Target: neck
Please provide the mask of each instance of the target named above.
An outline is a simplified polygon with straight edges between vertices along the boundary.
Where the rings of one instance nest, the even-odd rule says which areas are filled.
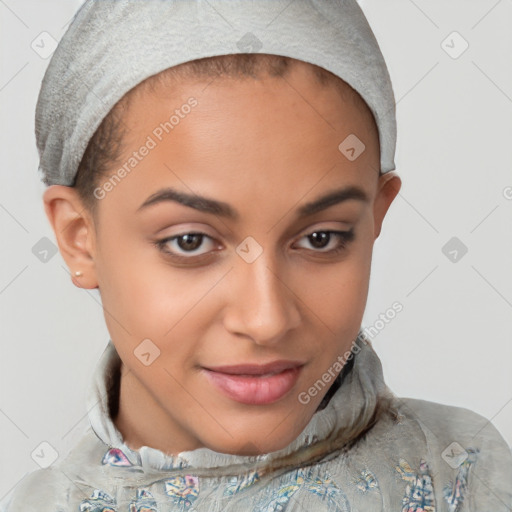
[[[200,447],[198,441],[178,426],[174,424],[166,412],[154,398],[149,391],[125,365],[121,363],[119,382],[118,405],[116,413],[114,401],[112,410],[112,420],[121,434],[126,445],[133,450],[137,450],[144,446],[148,446],[159,450],[170,455],[176,455],[180,452],[192,450]]]

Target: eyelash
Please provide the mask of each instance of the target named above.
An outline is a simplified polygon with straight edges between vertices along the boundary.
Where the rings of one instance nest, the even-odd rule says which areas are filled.
[[[180,239],[186,236],[200,236],[213,239],[205,233],[192,231],[155,241],[154,244],[159,250],[172,259],[177,262],[193,262],[198,259],[209,256],[209,253],[201,254],[196,257],[192,256],[182,256],[166,249],[169,242]],[[347,231],[325,230],[315,230],[302,236],[301,239],[309,237],[316,233],[326,233],[337,236],[339,240],[339,245],[334,249],[326,251],[312,249],[312,252],[331,255],[333,256],[337,255],[346,249],[347,245],[355,239],[354,228],[351,229]],[[329,237],[328,245],[331,241]],[[205,239],[202,237],[201,242]]]

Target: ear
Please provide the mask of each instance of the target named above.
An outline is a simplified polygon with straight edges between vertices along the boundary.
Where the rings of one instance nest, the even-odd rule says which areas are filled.
[[[384,218],[392,202],[401,188],[402,183],[400,177],[393,170],[379,176],[378,189],[374,204],[374,239],[376,239],[380,234]]]
[[[74,188],[60,185],[50,185],[43,194],[44,208],[55,235],[60,252],[70,270],[72,280],[76,287],[91,289],[98,287],[94,262],[95,249],[96,245],[94,224],[93,220],[83,204]],[[83,274],[79,277],[74,275],[77,270]]]

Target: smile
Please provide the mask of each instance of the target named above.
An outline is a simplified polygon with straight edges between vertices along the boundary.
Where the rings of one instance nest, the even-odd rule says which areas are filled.
[[[304,364],[291,362],[277,362],[266,365],[241,365],[225,367],[203,368],[203,372],[214,387],[226,396],[238,402],[251,405],[263,405],[275,402],[282,398],[295,386]]]

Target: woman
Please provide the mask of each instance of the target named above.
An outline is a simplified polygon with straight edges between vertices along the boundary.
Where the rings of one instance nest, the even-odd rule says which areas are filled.
[[[466,409],[394,396],[384,382],[380,360],[360,328],[367,297],[373,245],[402,182],[394,171],[395,131],[394,99],[387,69],[370,27],[356,2],[184,2],[86,1],[56,50],[43,82],[36,115],[36,133],[45,185],[44,207],[76,286],[99,290],[111,339],[96,370],[88,401],[90,428],[69,455],[23,480],[3,510],[259,510],[402,510],[413,511],[510,510],[512,503],[512,458],[508,445],[488,420]]]

